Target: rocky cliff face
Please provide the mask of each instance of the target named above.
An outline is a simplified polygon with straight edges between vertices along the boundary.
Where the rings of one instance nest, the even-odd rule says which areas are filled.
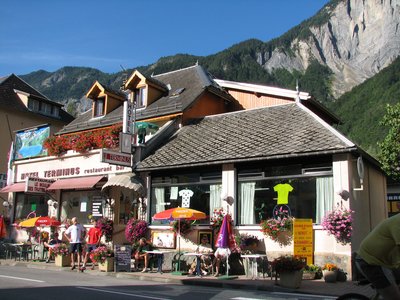
[[[328,66],[334,72],[333,90],[334,96],[337,97],[379,72],[383,68],[389,65],[400,53],[400,0],[343,0],[334,5],[328,6],[323,9],[331,16],[326,24],[316,27],[310,27],[312,35],[304,40],[294,39],[291,44],[292,53],[289,54],[277,48],[270,53],[260,53],[258,61],[268,71],[278,68],[305,70],[311,59],[317,59],[320,63]]]

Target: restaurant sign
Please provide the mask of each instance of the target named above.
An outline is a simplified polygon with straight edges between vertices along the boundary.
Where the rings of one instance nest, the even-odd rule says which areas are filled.
[[[103,149],[101,151],[101,162],[109,163],[110,164],[126,166],[131,167],[132,165],[132,155],[130,154],[113,151],[109,150]]]
[[[28,193],[40,194],[44,194],[47,192],[47,188],[56,180],[40,178],[33,177],[29,177],[26,179],[25,192]]]

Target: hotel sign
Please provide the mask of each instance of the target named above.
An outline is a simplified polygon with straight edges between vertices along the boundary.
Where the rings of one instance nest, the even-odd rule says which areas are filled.
[[[101,154],[101,162],[117,165],[132,167],[132,155],[130,154],[113,151],[110,150],[102,149]]]

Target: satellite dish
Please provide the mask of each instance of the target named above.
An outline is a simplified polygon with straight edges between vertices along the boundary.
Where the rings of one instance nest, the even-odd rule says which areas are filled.
[[[363,160],[361,155],[359,158],[358,156],[357,163],[357,167],[358,175],[361,180],[363,180],[364,176],[364,165]]]

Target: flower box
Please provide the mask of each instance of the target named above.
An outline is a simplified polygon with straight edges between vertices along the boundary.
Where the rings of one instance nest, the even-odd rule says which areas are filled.
[[[71,260],[69,255],[56,255],[55,258],[55,265],[61,267],[66,267],[71,265]]]
[[[303,270],[298,270],[294,271],[284,271],[280,272],[279,277],[279,285],[283,287],[296,289],[300,287],[303,275]]]
[[[104,262],[105,263],[98,263],[99,271],[106,272],[113,272],[114,270],[114,257],[107,257]]]

